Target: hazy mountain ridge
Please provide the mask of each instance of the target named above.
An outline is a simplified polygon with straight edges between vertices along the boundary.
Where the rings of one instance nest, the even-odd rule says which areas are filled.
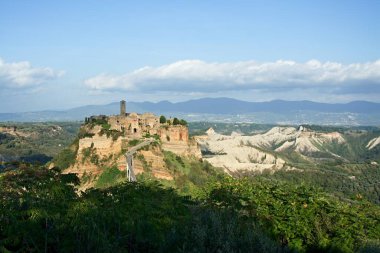
[[[151,102],[127,102],[127,111],[140,113],[145,112],[152,112],[158,114],[163,114],[169,116],[175,114],[190,121],[201,121],[207,119],[218,121],[222,120],[226,121],[267,123],[280,124],[300,124],[351,125],[380,125],[380,103],[376,103],[363,101],[355,101],[344,104],[331,104],[306,101],[290,101],[276,100],[268,102],[249,102],[228,98],[203,98],[200,99],[174,103],[165,101],[155,103]],[[83,120],[86,116],[102,114],[106,115],[117,114],[119,111],[119,103],[115,102],[104,105],[90,105],[59,111],[51,110],[31,112],[9,113],[0,113],[0,121],[22,121],[26,122],[43,121],[68,121]]]

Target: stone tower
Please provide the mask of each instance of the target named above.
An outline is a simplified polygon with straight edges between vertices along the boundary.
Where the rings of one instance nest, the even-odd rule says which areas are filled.
[[[121,116],[125,116],[126,114],[126,102],[127,101],[124,100],[120,101],[120,114]]]

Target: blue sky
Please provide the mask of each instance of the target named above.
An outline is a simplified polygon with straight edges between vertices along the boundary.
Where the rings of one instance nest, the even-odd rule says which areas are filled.
[[[124,99],[136,101],[156,101],[163,100],[178,101],[202,97],[231,97],[252,101],[259,101],[276,99],[297,100],[304,99],[327,102],[345,102],[355,100],[380,101],[380,0],[342,1],[207,1],[203,0],[181,1],[117,1],[113,0],[63,1],[52,1],[2,0],[0,4],[0,112],[6,112],[69,108],[82,105],[107,103]]]

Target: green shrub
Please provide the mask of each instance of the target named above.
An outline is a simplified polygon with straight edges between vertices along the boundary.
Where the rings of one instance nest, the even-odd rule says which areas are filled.
[[[126,180],[126,176],[124,172],[120,171],[117,167],[112,167],[110,168],[106,168],[102,174],[99,177],[97,181],[95,186],[99,188],[104,188],[109,187],[124,181]]]
[[[180,123],[179,119],[175,117],[173,120],[173,125],[179,125]]]
[[[133,140],[128,141],[128,145],[131,146],[135,146],[140,143],[141,143],[141,140],[137,139],[133,139]]]
[[[75,163],[76,157],[76,151],[71,149],[72,148],[67,148],[63,150],[54,158],[53,162],[55,166],[63,170],[66,169]]]
[[[182,119],[181,119],[179,123],[180,125],[187,126],[188,124],[186,120]]]
[[[163,124],[167,122],[166,117],[162,115],[161,114],[159,121],[162,125]]]
[[[100,126],[102,126],[102,129],[106,130],[110,130],[111,126],[108,122],[106,123],[104,123]]]

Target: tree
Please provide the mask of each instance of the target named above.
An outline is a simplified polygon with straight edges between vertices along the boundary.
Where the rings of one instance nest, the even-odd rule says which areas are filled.
[[[181,119],[180,122],[181,125],[186,126],[188,125],[187,121],[183,119]]]
[[[173,121],[173,125],[179,125],[180,123],[180,122],[178,118],[174,118]]]
[[[165,116],[161,115],[160,118],[160,120],[159,120],[161,124],[162,124],[166,123],[166,119]]]

